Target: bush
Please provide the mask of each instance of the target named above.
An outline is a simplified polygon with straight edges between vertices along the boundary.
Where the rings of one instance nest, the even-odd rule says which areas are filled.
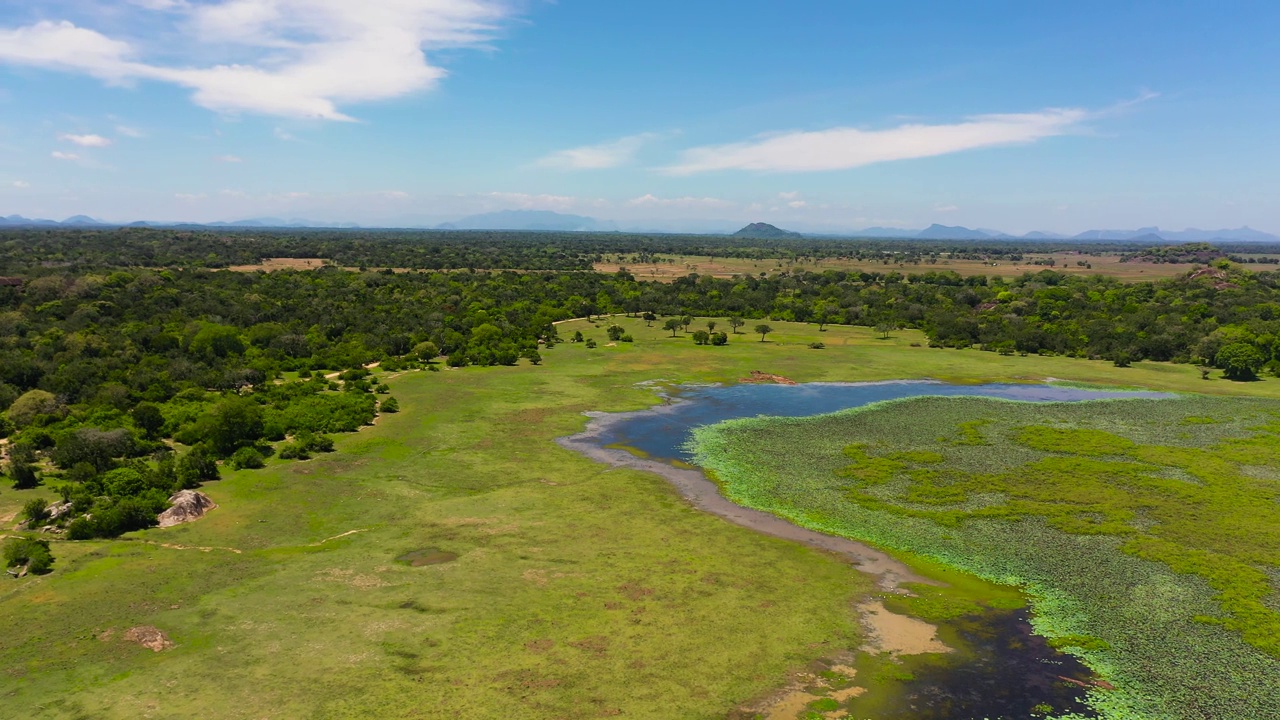
[[[19,490],[36,488],[40,483],[40,476],[36,471],[34,466],[26,462],[12,461],[9,464],[9,470],[8,474],[13,482],[13,488]]]
[[[235,469],[258,469],[265,466],[265,458],[262,453],[252,447],[243,447],[236,451],[229,460],[230,465]]]
[[[593,349],[597,347],[597,342],[593,339],[587,339],[585,342],[585,347],[589,349]]]
[[[713,346],[723,346],[728,344],[729,339],[729,335],[723,332],[711,333],[710,341]]]
[[[53,558],[47,541],[26,537],[10,539],[5,545],[3,551],[3,556],[6,567],[12,567],[25,565],[29,573],[42,574],[49,572],[53,563]]]
[[[12,403],[7,412],[8,419],[18,428],[25,427],[33,423],[40,417],[46,415],[59,415],[65,409],[52,393],[39,389],[28,391]]]
[[[389,386],[385,383],[379,383],[374,389],[377,394],[389,394],[390,390]]]
[[[384,413],[395,413],[399,411],[398,401],[393,397],[388,397],[382,401],[379,407],[380,411]]]
[[[28,524],[28,527],[35,528],[51,516],[47,510],[48,501],[42,498],[34,498],[25,503],[21,512],[21,516],[25,518]]]
[[[125,498],[103,508],[96,508],[92,518],[81,517],[75,520],[68,526],[67,535],[70,540],[83,540],[95,538],[113,538],[128,532],[149,528],[158,524],[157,515],[168,506],[166,496],[158,491],[152,491],[144,496]]]
[[[812,342],[807,345],[811,349],[825,349],[825,344],[822,342]]]
[[[215,458],[205,445],[199,443],[189,452],[178,459],[176,466],[177,475],[182,487],[187,489],[196,487],[205,481],[219,479],[220,473]]]
[[[620,337],[620,341],[626,343],[634,343],[634,337],[629,334],[625,334]]]

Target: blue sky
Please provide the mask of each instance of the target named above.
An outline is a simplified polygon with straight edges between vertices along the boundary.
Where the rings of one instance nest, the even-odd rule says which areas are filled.
[[[385,224],[440,222],[475,212],[525,208],[585,214],[634,226],[705,228],[759,220],[812,231],[944,223],[1015,231],[1138,227],[1239,227],[1280,231],[1280,151],[1275,118],[1280,117],[1280,2],[893,2],[809,1],[363,0],[0,0],[0,213],[60,218],[81,212],[110,220],[223,220],[262,216]]]

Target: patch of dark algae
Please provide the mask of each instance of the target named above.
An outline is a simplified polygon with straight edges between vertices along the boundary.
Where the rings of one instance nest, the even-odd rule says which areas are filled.
[[[1078,659],[1050,647],[1043,637],[1035,635],[1027,618],[1027,609],[1011,610],[990,610],[944,622],[941,631],[958,647],[955,653],[909,657],[893,672],[872,672],[888,682],[871,682],[870,691],[851,700],[847,706],[850,718],[874,718],[878,720],[1021,720],[1069,715],[1085,718],[1099,717],[1084,701],[1094,676]],[[876,658],[858,666],[876,665]]]

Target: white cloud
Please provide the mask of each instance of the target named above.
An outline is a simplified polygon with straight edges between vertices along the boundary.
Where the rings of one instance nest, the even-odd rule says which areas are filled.
[[[721,208],[734,206],[733,202],[717,198],[707,197],[694,197],[664,198],[655,196],[650,193],[627,201],[628,205],[639,207],[687,207]]]
[[[233,155],[223,155],[214,158],[216,162],[235,164],[241,163],[244,161],[241,157]]]
[[[378,194],[384,198],[394,200],[402,200],[410,198],[409,193],[402,191],[384,191]]]
[[[848,169],[882,162],[936,156],[985,147],[1031,143],[1044,138],[1067,134],[1078,129],[1080,124],[1095,115],[1083,109],[1049,109],[1042,112],[975,116],[959,123],[944,125],[910,124],[884,130],[862,130],[848,127],[808,132],[791,132],[764,136],[745,142],[695,148],[686,151],[678,163],[665,169],[670,175],[684,175],[727,170],[749,170],[767,172],[809,172]]]
[[[53,151],[50,156],[55,159],[69,161],[76,161],[80,160],[80,156],[73,153],[67,153],[60,151]]]
[[[935,213],[948,213],[957,211],[960,208],[956,205],[952,204],[950,205],[946,205],[938,206],[933,209]]]
[[[137,139],[145,137],[145,135],[142,131],[132,127],[122,125],[118,125],[115,129],[116,133],[125,137]]]
[[[195,103],[218,112],[249,112],[283,116],[351,120],[337,108],[340,104],[389,99],[433,87],[447,73],[429,62],[424,50],[481,46],[512,11],[507,0],[385,0],[363,3],[346,0],[217,0],[201,3],[135,0],[134,5],[175,12],[175,29],[186,33],[191,61],[174,60],[171,65],[144,61],[140,48],[66,21],[44,21],[25,27],[0,30],[0,63],[20,64],[86,74],[111,82],[142,80],[165,82],[191,89]],[[196,64],[208,57],[216,57],[215,64]]]
[[[509,207],[513,206],[518,209],[561,210],[569,210],[578,205],[580,201],[578,197],[546,194],[535,194],[500,192],[492,192],[485,195],[485,197],[498,201],[504,206]]]
[[[558,151],[539,160],[538,165],[543,167],[572,170],[585,170],[613,168],[631,162],[643,145],[657,137],[655,133],[643,133],[621,138],[611,142]]]
[[[16,180],[11,183],[13,188],[23,189],[30,188],[30,183],[25,181],[20,180]]]
[[[59,135],[59,139],[69,142],[82,147],[93,148],[103,148],[111,145],[113,141],[100,135],[92,134],[85,134],[81,135],[64,133]]]
[[[197,200],[206,198],[208,196],[203,193],[194,194],[190,193],[175,193],[175,198],[180,200],[189,201]]]
[[[279,127],[275,127],[273,134],[277,139],[288,142],[298,140],[295,136]]]
[[[807,201],[801,200],[793,200],[787,203],[788,207],[795,209],[800,209],[808,206]]]
[[[789,192],[782,192],[778,193],[778,197],[783,200],[789,200],[787,201],[795,200],[800,198],[801,193],[797,191],[791,191]]]

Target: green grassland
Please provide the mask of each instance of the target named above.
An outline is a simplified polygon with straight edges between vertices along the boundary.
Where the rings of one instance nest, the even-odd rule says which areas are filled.
[[[559,327],[564,338],[578,328],[601,345],[562,344],[543,353],[543,365],[384,374],[402,410],[353,435],[338,436],[338,452],[302,463],[269,462],[267,469],[231,472],[203,489],[221,506],[196,524],[133,533],[108,542],[54,543],[54,573],[0,583],[0,702],[12,716],[35,718],[352,718],[373,717],[527,718],[638,717],[713,718],[782,684],[788,673],[834,648],[856,646],[860,626],[851,602],[869,591],[869,581],[834,557],[757,534],[692,510],[657,476],[605,468],[555,445],[553,439],[582,429],[585,410],[637,410],[657,401],[640,381],[733,381],[756,369],[804,381],[932,377],[961,382],[1047,379],[1280,399],[1280,381],[1203,381],[1192,367],[1142,363],[1124,370],[1102,362],[922,348],[923,336],[907,330],[883,341],[867,329],[777,323],[768,343],[743,333],[724,347],[704,347],[633,319],[616,318],[637,340],[609,347],[603,327],[579,320]],[[127,628],[154,624],[177,645],[158,654],[122,640]],[[404,553],[430,548],[458,554],[455,562],[417,567],[395,561]],[[0,517],[9,517],[31,497],[54,497],[50,488],[16,491],[0,490]]]
[[[801,524],[918,555],[993,581],[1026,587],[1037,599],[1037,628],[1057,645],[1082,656],[1120,690],[1094,693],[1097,704],[1115,718],[1261,718],[1280,706],[1280,614],[1269,605],[1277,589],[1268,574],[1280,565],[1280,405],[1277,401],[1182,396],[1176,399],[1034,404],[979,398],[918,398],[814,418],[739,420],[697,431],[698,463],[712,469],[735,501],[787,516]]]

